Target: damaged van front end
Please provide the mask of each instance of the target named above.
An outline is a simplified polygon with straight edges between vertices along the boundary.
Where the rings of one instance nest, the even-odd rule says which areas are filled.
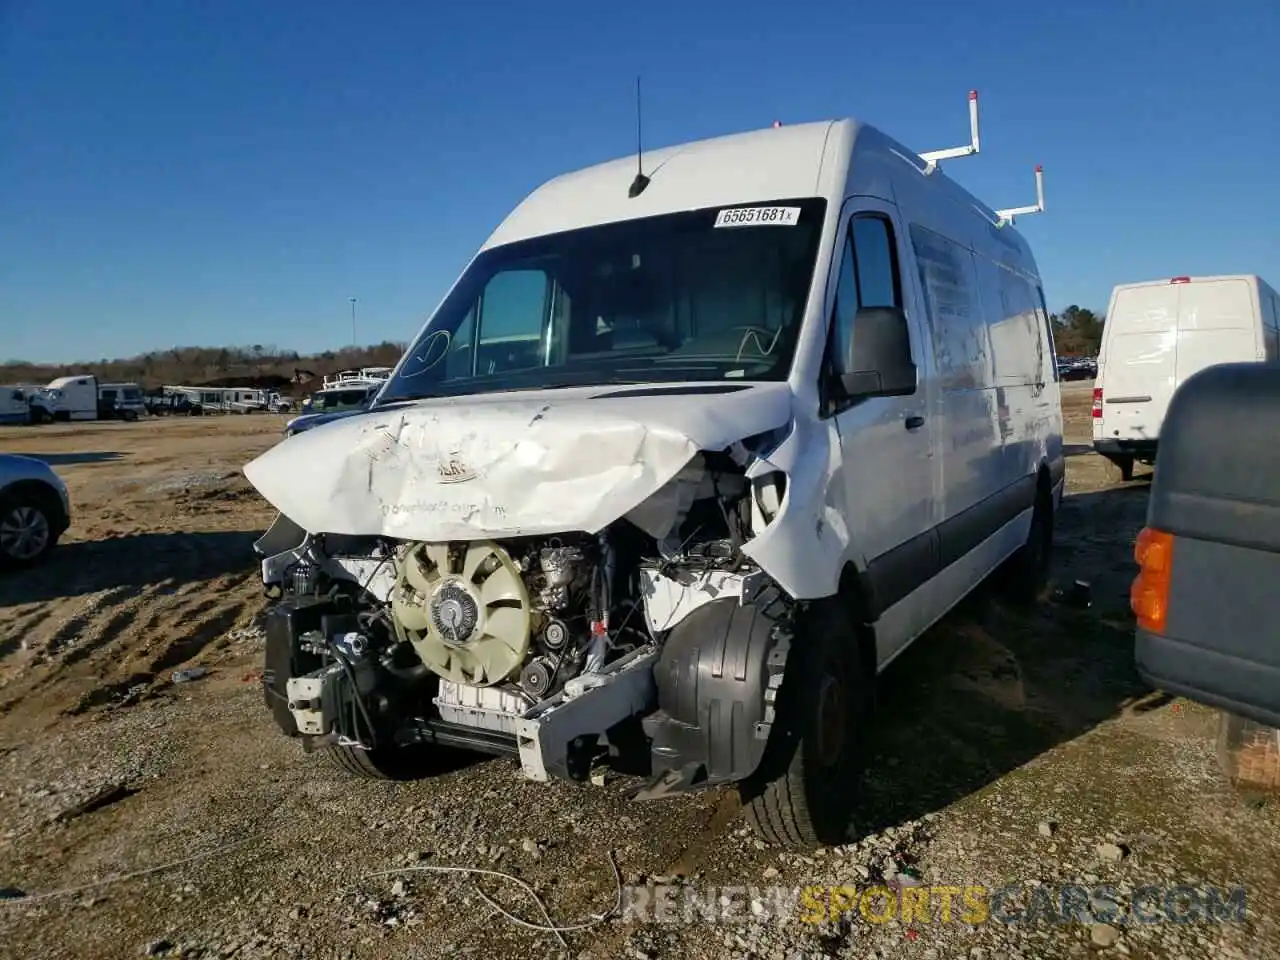
[[[645,387],[586,387],[393,403],[380,410],[289,439],[246,466],[247,477],[282,514],[257,544],[266,590],[278,601],[269,621],[266,696],[280,726],[310,749],[327,746],[347,768],[377,776],[406,776],[423,745],[438,744],[517,756],[527,777],[584,779],[598,763],[651,776],[650,794],[744,779],[759,765],[787,652],[791,608],[806,583],[780,583],[764,569],[775,555],[784,580],[798,560],[769,547],[775,526],[787,524],[789,472],[778,464],[825,463],[820,436],[799,437],[786,383],[686,384]],[[798,543],[794,530],[777,542]]]

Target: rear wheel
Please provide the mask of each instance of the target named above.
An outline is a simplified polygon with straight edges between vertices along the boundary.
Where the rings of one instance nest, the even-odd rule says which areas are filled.
[[[1107,459],[1106,468],[1107,480],[1112,483],[1132,481],[1135,463],[1135,458],[1131,456],[1115,456]]]
[[[813,605],[801,619],[791,650],[779,706],[779,717],[759,772],[740,786],[748,820],[758,835],[768,843],[798,849],[845,843],[852,823],[863,756],[862,744],[872,700],[872,681],[862,666],[857,625],[839,601],[829,600]]]
[[[1029,606],[1039,601],[1048,587],[1052,565],[1054,526],[1053,500],[1050,491],[1043,485],[1038,489],[1031,523],[1026,542],[1005,562],[1002,587],[1006,599],[1015,604]]]

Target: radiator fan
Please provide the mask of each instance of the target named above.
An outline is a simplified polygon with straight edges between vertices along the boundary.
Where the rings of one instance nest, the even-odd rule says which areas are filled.
[[[411,643],[424,665],[447,681],[474,686],[490,686],[518,674],[530,648],[530,597],[517,565],[503,548],[490,541],[468,544],[414,543],[400,562],[392,598],[392,613],[399,639]]]

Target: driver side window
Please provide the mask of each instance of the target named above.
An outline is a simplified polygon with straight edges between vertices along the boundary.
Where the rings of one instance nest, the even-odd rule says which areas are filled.
[[[853,323],[858,307],[856,272],[854,262],[854,249],[851,236],[846,235],[840,264],[833,315],[831,353],[836,373],[845,372],[846,361],[850,354]]]
[[[844,373],[852,341],[855,316],[860,308],[902,307],[902,295],[892,226],[888,219],[877,213],[856,214],[849,222],[844,242],[832,321],[832,359],[837,373]]]

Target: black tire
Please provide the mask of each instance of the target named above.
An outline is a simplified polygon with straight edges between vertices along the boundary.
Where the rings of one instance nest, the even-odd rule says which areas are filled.
[[[53,550],[63,531],[60,506],[54,506],[55,494],[30,487],[0,495],[0,567],[13,568],[29,568],[43,562]],[[37,533],[41,538],[41,545],[32,552],[27,552],[23,546],[34,546],[28,538]],[[21,528],[27,530],[27,536],[20,539],[18,532]]]
[[[863,741],[873,699],[873,682],[863,665],[859,647],[859,627],[841,602],[829,600],[812,605],[800,619],[780,695],[778,719],[759,772],[740,786],[746,818],[758,836],[771,845],[800,850],[847,843],[854,814],[863,759]]]
[[[1030,527],[1025,543],[1004,563],[1002,592],[1006,600],[1021,606],[1032,606],[1042,599],[1048,586],[1052,567],[1054,528],[1054,515],[1052,495],[1043,483],[1038,489]]]
[[[346,774],[363,779],[403,782],[420,779],[429,774],[431,765],[428,748],[422,746],[388,747],[366,750],[344,746],[331,746],[323,749],[323,753],[331,764]]]
[[[1118,456],[1112,458],[1108,458],[1105,470],[1109,483],[1130,482],[1133,478],[1135,459],[1131,456]]]

